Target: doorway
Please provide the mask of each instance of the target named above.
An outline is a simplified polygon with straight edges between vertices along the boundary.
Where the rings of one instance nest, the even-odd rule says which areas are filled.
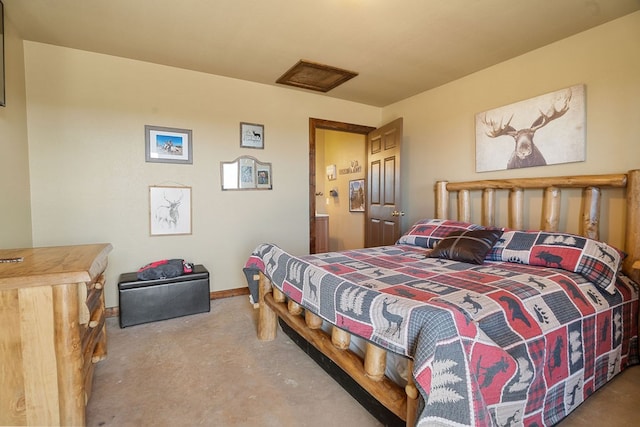
[[[317,129],[316,137],[316,252],[330,252],[361,248],[365,246],[365,199],[364,195],[366,191],[364,184],[366,171],[366,135],[323,129]]]
[[[310,245],[309,249],[310,253],[316,253],[317,234],[316,231],[316,214],[318,211],[318,202],[326,204],[329,197],[329,204],[334,203],[333,197],[330,193],[335,188],[330,184],[319,192],[316,183],[316,177],[325,177],[326,170],[319,170],[316,164],[317,156],[325,154],[317,151],[319,144],[317,130],[326,130],[363,135],[365,136],[377,128],[372,127],[318,119],[310,118],[309,127],[309,176],[309,205]],[[336,192],[341,204],[345,204],[348,210],[349,197],[348,178],[342,179],[339,180],[347,182],[346,186],[341,182],[336,179]],[[336,163],[336,177],[340,177],[339,170],[351,167],[351,165],[339,164]],[[366,177],[366,161],[362,166],[363,177]],[[366,138],[363,138],[362,147],[363,156],[364,155],[366,142]],[[323,206],[319,211],[324,211]],[[343,184],[341,189],[339,184]],[[345,141],[350,140],[347,137]]]

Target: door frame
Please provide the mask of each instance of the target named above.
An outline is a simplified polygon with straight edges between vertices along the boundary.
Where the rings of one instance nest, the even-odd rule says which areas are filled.
[[[309,253],[315,253],[315,243],[316,239],[315,224],[316,200],[316,131],[319,129],[329,130],[366,135],[376,129],[375,127],[346,123],[314,118],[310,118],[309,121],[309,237]]]

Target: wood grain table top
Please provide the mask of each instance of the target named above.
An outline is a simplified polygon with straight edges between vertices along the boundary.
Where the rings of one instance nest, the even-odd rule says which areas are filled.
[[[95,244],[15,249],[0,249],[0,259],[22,258],[21,262],[0,262],[0,290],[37,286],[52,285],[67,283],[91,282],[106,268],[108,254],[112,249],[112,245],[108,243]]]

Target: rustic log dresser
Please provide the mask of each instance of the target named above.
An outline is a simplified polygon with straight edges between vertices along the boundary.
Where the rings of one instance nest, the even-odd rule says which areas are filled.
[[[72,246],[0,250],[0,259],[13,262],[0,262],[0,425],[85,425],[85,407],[91,392],[93,365],[106,357],[106,336],[103,289],[105,281],[103,273],[107,265],[107,256],[112,247],[109,243]]]

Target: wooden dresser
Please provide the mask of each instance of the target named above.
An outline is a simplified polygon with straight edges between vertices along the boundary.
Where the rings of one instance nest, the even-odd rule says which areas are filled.
[[[106,358],[106,332],[104,314],[104,271],[107,265],[107,257],[112,248],[109,243],[75,246],[0,250],[0,259],[22,257],[22,262],[0,263],[0,425],[85,425],[85,407],[90,395],[94,363]]]

